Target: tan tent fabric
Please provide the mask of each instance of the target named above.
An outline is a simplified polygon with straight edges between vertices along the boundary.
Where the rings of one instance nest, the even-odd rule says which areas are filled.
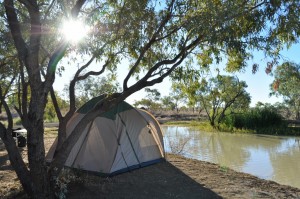
[[[163,135],[159,124],[151,114],[143,110],[136,109],[125,102],[122,102],[111,111],[104,114],[100,117],[95,118],[92,122],[88,124],[77,142],[74,146],[65,164],[65,166],[109,175],[141,167],[158,162],[164,159],[165,155],[164,152]],[[78,123],[83,118],[84,113],[77,112],[68,123],[67,128],[67,137],[72,132]],[[56,149],[57,140],[55,140],[46,157],[47,162],[51,162]],[[86,111],[88,107],[86,106],[79,110],[82,110]],[[87,102],[88,106],[92,106],[90,102]],[[97,102],[94,97],[93,103]]]

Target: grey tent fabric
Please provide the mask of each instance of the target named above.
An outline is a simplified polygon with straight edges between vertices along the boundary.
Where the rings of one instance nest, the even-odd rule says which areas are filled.
[[[102,174],[110,175],[149,165],[164,160],[165,156],[163,138],[163,133],[158,122],[151,114],[143,110],[137,109],[125,102],[122,102],[109,111],[96,118],[88,124],[82,133],[79,139],[74,146],[66,161],[65,166],[95,172]],[[102,97],[98,97],[91,100],[78,110],[67,124],[67,137],[72,132],[78,123],[83,117]],[[46,161],[51,162],[55,153],[57,142],[56,138],[46,157]]]

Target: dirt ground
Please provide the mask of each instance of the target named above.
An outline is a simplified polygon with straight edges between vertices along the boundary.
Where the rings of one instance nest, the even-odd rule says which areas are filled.
[[[66,198],[76,199],[79,198],[102,198],[113,199],[117,198],[130,199],[151,199],[155,198],[160,199],[169,199],[180,198],[184,199],[191,198],[206,198],[210,199],[219,198],[237,199],[264,198],[300,199],[300,189],[295,188],[264,180],[258,178],[244,173],[236,172],[230,169],[206,162],[185,158],[177,155],[167,154],[167,161],[119,175],[109,178],[105,178],[85,173],[73,172],[68,174],[72,181],[68,183]],[[26,198],[26,197],[15,174],[10,165],[7,154],[2,142],[0,140],[0,198]],[[54,134],[48,133],[45,142],[47,151],[55,137]],[[26,159],[26,148],[20,149],[24,158]]]

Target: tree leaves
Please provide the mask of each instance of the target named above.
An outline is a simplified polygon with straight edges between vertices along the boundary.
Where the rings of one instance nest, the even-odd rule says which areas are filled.
[[[274,95],[272,94],[283,96],[286,102],[291,108],[294,112],[296,120],[300,118],[300,69],[300,65],[292,62],[286,62],[278,66],[274,72],[274,80],[270,86],[271,90],[272,90],[271,95]]]

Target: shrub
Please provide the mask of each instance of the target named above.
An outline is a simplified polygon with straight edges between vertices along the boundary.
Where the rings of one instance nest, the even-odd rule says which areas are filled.
[[[225,117],[223,124],[224,125],[229,129],[242,129],[255,130],[256,133],[281,134],[280,132],[284,129],[286,130],[287,126],[280,114],[278,114],[278,113],[274,107],[257,107],[255,108],[249,110],[249,111],[242,113],[230,115]]]

